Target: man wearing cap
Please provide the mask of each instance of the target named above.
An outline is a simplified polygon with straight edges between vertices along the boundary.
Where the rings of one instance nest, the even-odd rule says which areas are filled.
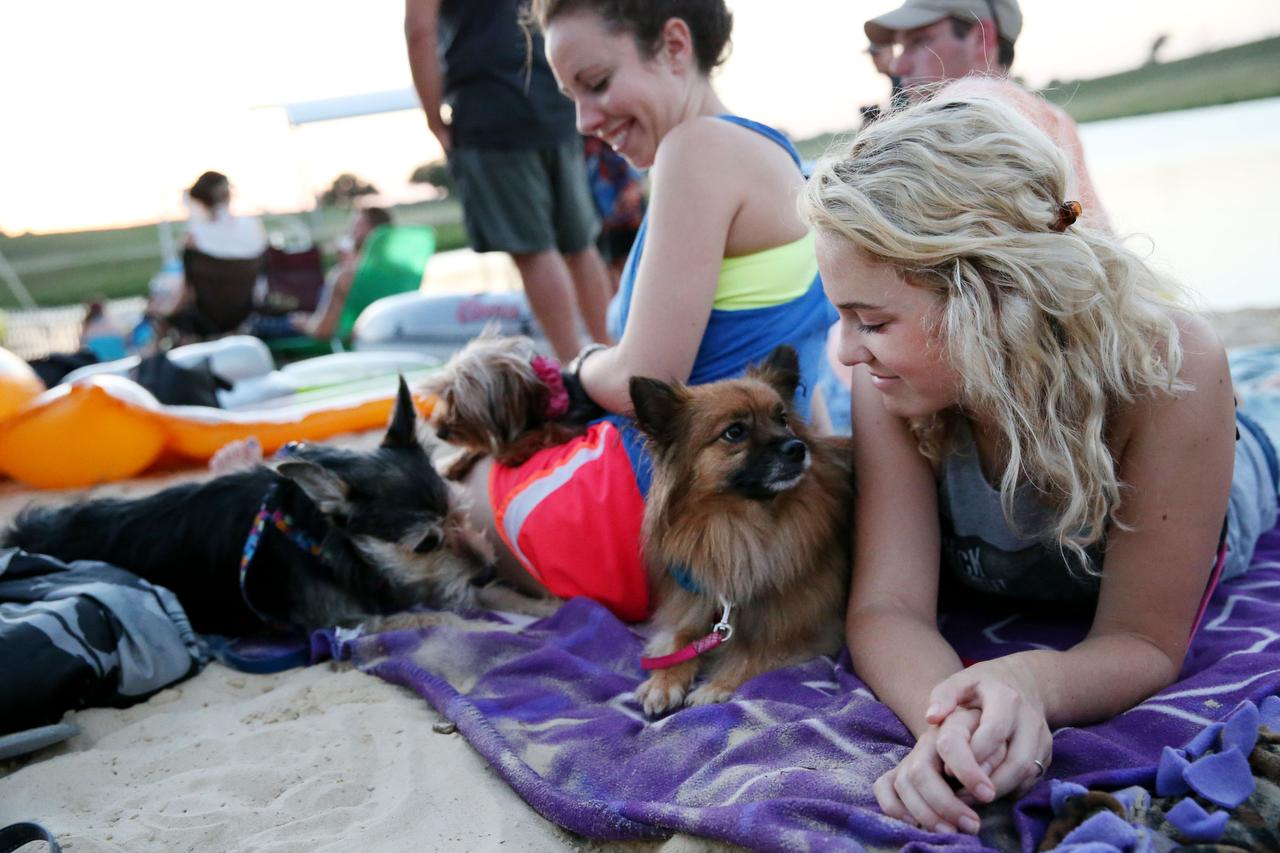
[[[1006,77],[1014,55],[1014,44],[1022,28],[1022,16],[1016,0],[906,0],[901,7],[865,22],[864,29],[872,44],[896,43],[897,50],[889,71],[900,78],[910,97],[915,101],[925,96],[930,86],[974,74]]]
[[[1071,163],[1075,177],[1073,197],[1083,203],[1083,219],[1094,226],[1110,231],[1110,224],[1096,194],[1085,163],[1083,148],[1075,122],[1062,110],[1007,78],[1014,58],[1014,45],[1022,29],[1023,18],[1017,0],[906,0],[900,7],[865,22],[864,29],[871,44],[893,43],[896,51],[888,72],[899,78],[908,98],[915,103],[937,91],[956,96],[982,96],[999,99],[1015,107],[1058,144]]]

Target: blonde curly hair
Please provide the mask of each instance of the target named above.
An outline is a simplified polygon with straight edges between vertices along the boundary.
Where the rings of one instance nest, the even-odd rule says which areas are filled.
[[[1120,407],[1152,394],[1177,394],[1189,389],[1178,377],[1183,355],[1171,310],[1179,291],[1111,235],[1059,220],[1070,173],[1066,159],[1047,137],[1013,109],[991,99],[942,97],[896,113],[861,131],[848,151],[821,162],[800,200],[801,215],[814,229],[849,240],[864,252],[901,270],[907,284],[931,291],[942,304],[935,335],[960,380],[959,408],[911,422],[922,453],[936,460],[942,456],[952,418],[968,414],[997,426],[1008,454],[1000,482],[1003,509],[1012,524],[1014,488],[1028,482],[1059,512],[1051,536],[1079,568],[1097,574],[1084,549],[1103,540],[1109,524],[1124,525],[1116,516],[1123,490],[1107,440],[1108,416]]]

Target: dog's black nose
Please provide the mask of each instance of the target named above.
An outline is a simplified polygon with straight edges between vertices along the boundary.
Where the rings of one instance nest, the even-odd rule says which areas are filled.
[[[781,455],[787,460],[795,462],[800,462],[804,460],[807,452],[807,447],[804,442],[799,439],[793,438],[784,442],[780,449]]]

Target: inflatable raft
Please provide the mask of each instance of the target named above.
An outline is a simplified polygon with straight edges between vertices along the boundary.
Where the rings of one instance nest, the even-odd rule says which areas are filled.
[[[234,384],[230,391],[218,391],[219,407],[163,405],[127,375],[139,362],[137,356],[88,366],[68,374],[60,384],[47,391],[26,362],[0,348],[0,473],[36,488],[74,488],[130,478],[167,459],[203,463],[228,442],[255,436],[268,455],[291,440],[319,440],[341,433],[380,428],[392,411],[398,374],[412,381],[439,367],[448,356],[484,330],[531,337],[547,350],[523,293],[430,294],[415,291],[380,299],[363,311],[352,332],[355,352],[333,354],[297,362],[275,371],[269,348],[256,337],[234,336],[174,349],[167,355],[176,364],[191,369],[207,359],[212,372]],[[418,399],[420,410],[429,414],[431,400]]]
[[[218,393],[223,408],[199,406],[164,406],[127,375],[137,358],[84,367],[47,391],[29,366],[13,354],[0,349],[0,473],[35,488],[72,488],[131,478],[165,459],[204,463],[226,443],[254,435],[268,454],[293,440],[318,440],[338,434],[382,427],[390,416],[399,374],[412,381],[439,367],[440,358],[409,351],[344,353],[325,356],[273,370],[269,352],[259,339],[242,336],[172,350],[169,358],[185,367],[208,358],[213,371],[235,383],[231,391]],[[418,400],[424,413],[429,412],[430,400]]]
[[[412,292],[387,297],[371,305],[362,313],[353,330],[353,347],[358,351],[411,351],[444,359],[487,328],[503,336],[523,335],[533,338],[541,350],[550,351],[522,292],[438,294]]]

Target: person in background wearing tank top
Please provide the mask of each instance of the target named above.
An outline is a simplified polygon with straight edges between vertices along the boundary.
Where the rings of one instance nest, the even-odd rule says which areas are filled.
[[[819,164],[805,191],[803,214],[817,232],[818,259],[828,296],[840,314],[839,359],[853,368],[853,433],[856,482],[853,579],[846,634],[856,672],[917,738],[914,748],[873,786],[884,813],[939,832],[978,831],[982,805],[1035,784],[1052,762],[1052,728],[1106,719],[1131,708],[1175,680],[1212,586],[1247,570],[1257,537],[1276,523],[1276,449],[1262,427],[1235,410],[1226,354],[1205,320],[1179,307],[1176,289],[1106,231],[1081,216],[1067,155],[1021,113],[1000,99],[942,93],[866,127],[846,152]],[[1068,650],[1033,650],[965,667],[938,630],[938,593],[943,571],[983,594],[1082,603],[1095,613],[1087,638]]]
[[[795,204],[804,183],[798,154],[787,138],[770,127],[732,114],[713,88],[709,75],[726,55],[733,21],[724,0],[673,0],[661,3],[619,3],[606,0],[534,0],[530,17],[545,36],[547,58],[560,88],[576,105],[578,131],[601,138],[635,167],[649,170],[650,202],[608,313],[613,346],[585,348],[564,371],[573,398],[597,405],[602,415],[630,415],[630,378],[642,375],[697,384],[738,376],[783,343],[798,350],[802,381],[796,409],[806,416],[826,331],[836,316],[822,293],[812,233],[799,219]],[[647,575],[638,546],[647,478],[636,474],[648,465],[643,441],[626,419],[604,417],[577,440],[541,451],[518,468],[481,462],[466,482],[473,523],[489,532],[498,547],[500,571],[509,582],[566,597],[581,593],[606,601],[609,591],[552,585],[547,578],[614,576],[628,591],[616,610],[636,619],[645,617]]]
[[[449,171],[460,199],[468,241],[476,252],[508,252],[516,266],[535,318],[559,359],[569,360],[580,348],[579,319],[593,341],[608,341],[604,316],[610,293],[607,271],[594,243],[599,227],[587,181],[581,142],[575,130],[572,105],[557,89],[542,52],[541,35],[521,30],[519,0],[405,0],[405,32],[411,73],[430,128],[447,157]]]

